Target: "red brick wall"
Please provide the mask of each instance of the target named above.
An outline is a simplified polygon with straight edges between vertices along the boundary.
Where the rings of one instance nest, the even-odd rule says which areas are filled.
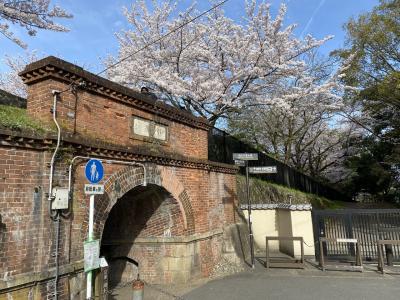
[[[182,216],[177,202],[166,190],[154,185],[149,185],[146,187],[138,186],[127,193],[120,199],[116,203],[108,216],[104,229],[102,237],[102,241],[127,240],[132,241],[136,238],[147,237],[162,237],[169,234],[173,236],[180,236],[185,234]]]
[[[43,191],[40,187],[42,187],[45,179],[42,175],[43,169],[44,153],[13,148],[0,148],[0,211],[1,219],[0,252],[0,278],[2,278],[7,271],[7,276],[33,271],[35,267],[35,259],[40,256],[40,239],[38,235],[42,234],[41,230],[44,222],[48,223],[48,220],[43,220],[42,216],[44,213],[44,204],[40,196]],[[38,197],[34,199],[35,187],[38,193]],[[31,239],[34,235],[37,238]]]
[[[48,189],[48,180],[50,153],[41,151],[0,146],[0,214],[1,218],[0,227],[0,276],[6,286],[8,282],[18,280],[22,282],[33,280],[35,275],[44,274],[55,267],[54,255],[55,251],[55,223],[50,220],[48,213],[48,203],[46,196]],[[72,220],[63,220],[60,227],[59,264],[63,265],[69,263],[68,251],[69,229]],[[18,299],[20,292],[20,299],[25,299],[30,294],[41,299],[52,293],[51,282],[44,281],[43,285],[39,286],[37,290],[18,290],[14,299]],[[65,168],[63,167],[55,171],[55,184],[66,185]],[[65,279],[60,278],[59,287],[60,299],[68,299],[64,288],[66,283]],[[2,292],[0,288],[0,300]],[[0,282],[0,287],[4,284]]]
[[[61,94],[57,103],[57,119],[62,126],[64,130],[97,139],[106,142],[120,145],[129,146],[141,145],[152,149],[154,153],[164,153],[179,154],[188,157],[204,159],[208,159],[208,153],[207,130],[192,127],[151,114],[115,100],[86,91],[79,90],[74,96],[70,91]],[[53,97],[50,91],[55,90],[63,91],[68,88],[67,84],[51,79],[36,82],[28,87],[28,100],[27,105],[28,113],[35,118],[44,121],[51,126],[55,126],[52,120],[52,115],[50,111],[53,105]],[[132,116],[137,116],[157,122],[168,124],[169,136],[169,140],[166,144],[160,145],[156,142],[148,142],[136,138],[132,135],[131,128]]]
[[[169,195],[156,205],[144,202],[140,207],[128,207],[123,221],[129,221],[128,214],[145,217],[136,224],[144,228],[136,233],[138,237],[152,237],[163,236],[167,227],[171,227],[171,235],[175,237],[192,237],[218,230],[222,230],[224,226],[235,222],[236,184],[234,174],[219,172],[207,162],[207,131],[196,126],[190,126],[172,118],[163,118],[106,96],[87,91],[79,91],[75,95],[69,91],[62,94],[58,102],[57,117],[63,128],[63,135],[77,133],[84,143],[93,139],[115,144],[119,147],[134,150],[139,146],[147,149],[138,149],[138,153],[145,159],[158,156],[177,155],[175,161],[161,160],[161,165],[146,163],[147,182],[158,186]],[[55,262],[55,222],[50,219],[47,199],[50,161],[54,144],[47,150],[30,149],[21,144],[17,148],[0,141],[0,296],[4,287],[10,282],[35,280],[39,277],[43,283],[39,289],[42,295],[48,294],[52,284]],[[83,259],[83,242],[87,237],[89,197],[82,192],[85,181],[83,170],[85,163],[81,161],[74,166],[73,200],[71,204],[72,214],[60,221],[59,258],[60,270],[77,267]],[[114,164],[106,164],[104,180],[106,195],[95,197],[95,237],[101,239],[106,222],[118,200],[131,190],[138,190],[143,181],[143,168]],[[53,103],[52,90],[65,90],[69,85],[63,81],[47,78],[29,83],[27,113],[53,127],[51,109]],[[161,145],[133,138],[130,131],[131,118],[134,115],[168,124],[169,128],[169,140],[167,144]],[[198,242],[200,256],[195,264],[196,272],[208,275],[221,253],[221,238],[213,237]],[[85,147],[77,149],[62,149],[55,167],[54,186],[67,187],[68,163],[76,153],[83,154]],[[150,278],[156,278],[153,261],[165,251],[173,251],[167,247],[157,245],[152,248],[141,245],[132,250],[139,257],[145,257],[143,273]],[[201,165],[180,164],[179,156],[201,160]],[[173,280],[177,270],[165,272],[163,279]],[[68,285],[66,279],[60,279],[59,287],[65,294]],[[115,158],[110,154],[109,159]]]
[[[1,217],[0,256],[0,278],[16,279],[20,275],[44,274],[46,270],[52,270],[50,274],[54,273],[55,231],[55,222],[50,220],[47,209],[48,176],[51,153],[20,148],[0,147],[0,213]],[[235,183],[235,175],[211,172],[205,170],[164,166],[148,165],[148,182],[162,185],[171,196],[157,208],[153,207],[154,213],[150,215],[146,223],[147,227],[139,234],[144,237],[164,235],[167,220],[165,208],[173,217],[174,223],[172,227],[171,235],[176,236],[205,233],[217,229],[222,229],[224,225],[233,223]],[[62,219],[60,232],[59,261],[61,266],[81,261],[83,257],[83,242],[87,235],[88,207],[88,197],[83,194],[83,185],[86,181],[83,177],[84,161],[76,167],[75,173],[74,196],[72,205],[73,213],[70,218]],[[133,184],[138,185],[143,182],[143,171],[139,166],[132,169],[138,173],[128,173],[132,168],[121,165],[106,165],[104,182],[110,189],[117,180],[126,189],[133,188],[123,181],[134,177]],[[218,239],[201,241],[200,269],[203,275],[208,275],[218,258],[218,249],[221,245]],[[95,224],[96,236],[100,239],[105,222],[116,202],[106,197],[96,197],[96,209]],[[54,185],[67,187],[67,157],[62,157],[55,169]],[[145,264],[150,268],[142,270],[150,280],[153,276],[150,261],[155,258],[149,257]],[[34,197],[35,188],[41,193]],[[189,209],[186,203],[181,201],[189,201]],[[153,250],[153,255],[157,255],[157,251]],[[194,224],[191,232],[190,224]]]
[[[173,210],[175,214],[180,204],[180,217],[184,219],[185,225],[194,224],[194,232],[187,232],[185,234],[204,233],[235,222],[233,213],[236,189],[235,175],[205,171],[206,170],[162,166],[148,165],[147,182],[160,185],[170,194],[177,203]],[[106,191],[113,199],[107,196],[96,196],[95,234],[100,238],[108,215],[116,203],[114,198],[122,196],[131,189],[143,183],[143,172],[141,167],[131,167],[123,165],[111,165],[105,164],[105,176],[103,181]],[[86,181],[84,177],[84,163],[80,163],[74,174],[76,181],[74,192],[74,217],[77,223],[73,230],[74,240],[84,240],[87,227],[88,213],[87,209],[89,201],[87,196],[83,194],[83,186]],[[185,210],[181,198],[181,194],[187,194],[190,208]],[[121,187],[121,193],[114,195],[112,191],[117,181]],[[136,177],[133,182],[127,183],[125,179]]]

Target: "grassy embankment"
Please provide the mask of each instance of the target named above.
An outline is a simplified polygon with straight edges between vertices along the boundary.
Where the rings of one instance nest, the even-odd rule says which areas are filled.
[[[322,209],[338,209],[344,207],[343,202],[339,201],[333,201],[323,197],[318,196],[314,194],[307,193],[270,182],[254,178],[250,178],[250,190],[252,203],[256,204],[269,203],[284,203],[303,204],[308,203],[312,204],[313,208]],[[238,196],[240,203],[245,204],[246,195],[245,182],[245,177],[241,175],[237,175]]]
[[[26,109],[10,106],[4,105],[0,105],[0,127],[4,127],[12,130],[27,131],[32,131],[38,133],[44,133],[48,132],[53,131],[53,129],[45,125],[39,121],[35,120],[28,115]]]

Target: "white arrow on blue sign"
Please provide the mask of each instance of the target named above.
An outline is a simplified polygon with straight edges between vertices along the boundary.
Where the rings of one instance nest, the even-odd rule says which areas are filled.
[[[85,175],[86,177],[89,182],[94,184],[99,182],[103,177],[104,173],[104,169],[102,164],[100,160],[94,159],[92,159],[87,162],[85,169]]]

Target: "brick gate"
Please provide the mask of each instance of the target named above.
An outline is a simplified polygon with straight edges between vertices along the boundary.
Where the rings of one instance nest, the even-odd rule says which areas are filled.
[[[184,282],[197,277],[208,276],[217,262],[226,254],[232,257],[233,248],[225,233],[227,228],[238,221],[236,214],[236,167],[208,161],[207,134],[210,127],[207,121],[165,104],[150,94],[136,92],[88,72],[79,67],[54,57],[49,57],[29,65],[20,75],[28,86],[27,115],[43,127],[34,131],[0,127],[0,299],[9,297],[37,299],[54,297],[56,265],[58,260],[58,273],[57,288],[60,298],[78,298],[84,295],[83,246],[87,233],[89,198],[83,194],[85,159],[73,159],[77,156],[101,158],[105,163],[105,195],[95,197],[95,237],[102,241],[102,255],[109,259],[116,274],[113,279],[115,283],[131,280],[139,272],[146,281],[159,283]],[[63,211],[58,238],[55,222],[50,219],[48,207],[49,164],[57,142],[57,136],[52,117],[53,101],[52,90],[62,91],[57,100],[57,120],[61,127],[61,146],[56,158],[53,187],[68,187],[68,167],[72,166],[72,190],[68,211]],[[143,168],[110,161],[139,162],[145,166],[147,177],[145,187]],[[124,256],[140,264],[136,269],[131,264],[112,259]]]

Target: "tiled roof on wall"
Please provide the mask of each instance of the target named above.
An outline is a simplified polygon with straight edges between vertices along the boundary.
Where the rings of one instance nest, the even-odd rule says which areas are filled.
[[[299,204],[279,203],[269,203],[265,204],[251,204],[251,209],[254,210],[259,210],[284,209],[296,211],[307,211],[312,210],[312,205],[310,204]],[[247,208],[248,208],[246,204],[241,204],[241,206],[240,206],[242,210],[247,210]]]

